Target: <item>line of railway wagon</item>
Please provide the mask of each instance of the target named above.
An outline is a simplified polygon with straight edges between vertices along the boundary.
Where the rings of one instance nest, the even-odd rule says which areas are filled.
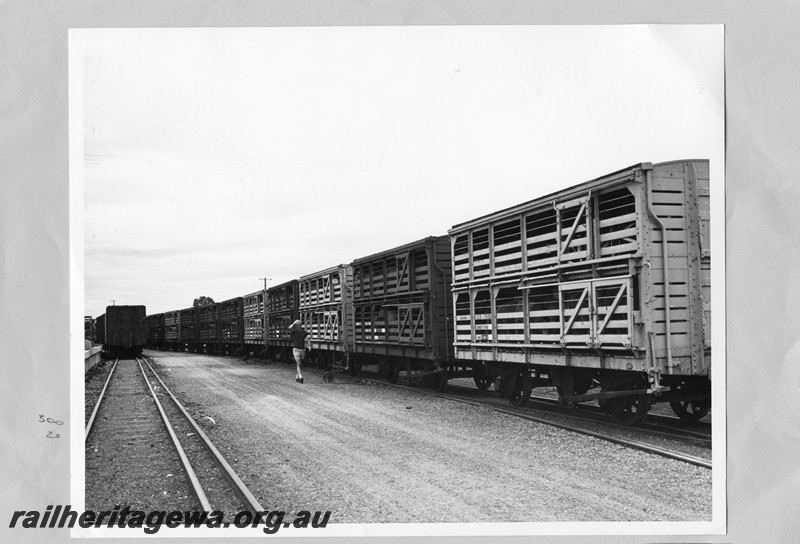
[[[364,366],[375,365],[392,383],[402,376],[441,390],[450,378],[471,377],[481,390],[493,385],[512,405],[523,405],[534,387],[555,387],[563,404],[596,400],[611,415],[627,425],[641,422],[653,402],[668,402],[682,419],[697,420],[709,413],[711,396],[709,168],[708,160],[684,160],[657,164],[643,163],[453,227],[446,236],[433,236],[317,272],[270,288],[206,306],[147,316],[148,344],[151,348],[209,353],[251,353],[291,361],[288,325],[298,317],[311,335],[311,362],[327,369],[339,365],[355,375]]]

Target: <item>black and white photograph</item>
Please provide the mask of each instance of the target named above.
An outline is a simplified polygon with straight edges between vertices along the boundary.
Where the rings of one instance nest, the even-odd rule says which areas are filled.
[[[83,28],[69,31],[71,243],[78,270],[70,285],[83,306],[83,360],[72,367],[72,411],[84,414],[83,442],[72,436],[72,503],[96,514],[94,526],[74,529],[78,536],[247,536],[639,535],[724,534],[726,524],[725,157],[724,31],[721,25],[638,25],[211,28]]]
[[[789,2],[614,0],[165,0],[4,1],[0,3],[0,399],[0,543],[215,541],[502,543],[794,543],[800,530],[794,504],[800,479],[795,453],[800,449],[800,185],[794,164],[800,142],[799,3]]]

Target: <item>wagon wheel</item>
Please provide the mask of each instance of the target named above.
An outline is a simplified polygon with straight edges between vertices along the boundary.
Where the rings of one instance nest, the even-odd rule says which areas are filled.
[[[426,376],[425,385],[438,392],[443,392],[446,388],[448,379],[446,371],[442,370],[442,371]]]
[[[324,359],[322,367],[326,372],[332,372],[334,368],[335,364],[335,356],[334,352],[328,352],[328,356]]]
[[[609,399],[606,405],[606,409],[607,413],[621,424],[627,426],[635,426],[641,423],[645,418],[650,408],[650,402],[646,395],[632,395],[624,397],[620,397]]]
[[[389,368],[387,374],[387,379],[389,383],[393,384],[397,383],[399,377],[400,367],[395,363],[390,363]]]
[[[673,401],[669,403],[674,412],[681,420],[693,423],[698,421],[708,414],[711,408],[711,401],[710,397],[705,399],[686,401]]]
[[[348,358],[345,354],[345,363],[347,367],[347,371],[349,375],[353,377],[357,376],[358,372],[360,369],[360,365],[356,361],[354,355]]]
[[[479,390],[484,391],[488,390],[493,382],[492,376],[489,375],[479,376],[474,377],[474,381],[476,386]]]
[[[516,374],[511,377],[509,394],[507,396],[509,405],[516,407],[520,407],[525,405],[531,394],[532,390],[532,386],[529,372],[525,371]]]

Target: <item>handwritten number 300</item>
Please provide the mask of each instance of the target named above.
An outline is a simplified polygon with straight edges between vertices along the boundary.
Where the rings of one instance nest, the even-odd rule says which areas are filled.
[[[40,414],[39,417],[39,423],[48,423],[58,425],[63,425],[63,421],[53,419],[48,417],[46,419],[44,415]],[[60,438],[60,434],[56,433],[54,435],[53,431],[48,431],[46,437],[49,438]]]

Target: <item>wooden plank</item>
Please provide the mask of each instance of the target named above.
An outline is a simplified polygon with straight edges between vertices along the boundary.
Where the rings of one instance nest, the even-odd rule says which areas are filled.
[[[522,267],[521,263],[517,264],[504,266],[495,267],[495,273],[496,275],[508,273],[521,271]]]
[[[630,213],[632,214],[627,214],[598,220],[598,224],[601,229],[612,226],[628,223],[635,223],[637,217],[635,213]]]
[[[529,314],[531,318],[539,318],[543,317],[548,318],[557,318],[560,314],[560,310],[556,309],[550,310],[542,310],[530,311]]]
[[[535,257],[539,255],[555,254],[557,250],[557,246],[555,245],[532,249],[527,251],[526,255],[530,258],[531,257]],[[555,261],[555,258],[552,259]]]
[[[631,339],[629,335],[616,335],[604,334],[600,336],[599,340],[603,345],[604,347],[608,347],[607,344],[619,344],[621,348],[625,344],[630,343]]]
[[[533,323],[533,322],[529,324],[529,329],[534,330],[547,330],[551,329],[558,330],[560,329],[560,322],[541,322]]]
[[[528,245],[540,243],[547,242],[555,244],[557,237],[557,233],[555,230],[550,233],[542,234],[526,238],[526,244]]]
[[[667,178],[656,176],[652,177],[652,191],[683,191],[684,187],[684,183],[683,178]]]
[[[665,205],[676,205],[685,206],[686,196],[683,191],[678,192],[674,191],[652,191],[652,201],[654,206]]]
[[[502,244],[496,245],[494,246],[494,250],[495,254],[499,253],[499,252],[511,249],[519,249],[521,246],[521,242],[518,238],[517,240],[510,242]]]
[[[624,229],[616,231],[600,234],[600,243],[616,240],[622,238],[629,237],[634,238],[638,233],[638,229],[634,227],[632,228]]]
[[[547,342],[556,343],[560,342],[561,338],[560,334],[537,334],[531,333],[531,343],[538,342]]]
[[[587,250],[583,249],[585,250],[573,251],[566,253],[561,253],[561,261],[570,261],[580,259],[585,259],[588,254]]]
[[[626,253],[630,253],[634,252],[638,250],[638,245],[635,241],[631,243],[623,244],[613,246],[603,247],[600,248],[600,256],[604,257],[612,255],[617,255]]]

